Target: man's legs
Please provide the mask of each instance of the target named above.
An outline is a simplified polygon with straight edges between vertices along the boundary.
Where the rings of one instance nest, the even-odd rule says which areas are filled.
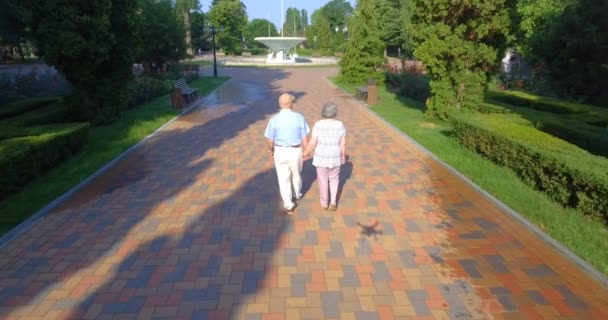
[[[290,167],[290,160],[291,156],[290,152],[286,148],[276,147],[274,155],[275,167],[277,174],[278,181],[279,185],[280,194],[283,201],[283,205],[285,209],[289,210],[294,207],[292,200],[292,192],[291,179],[292,175]]]
[[[294,196],[296,199],[300,199],[302,195],[301,192],[302,186],[302,182],[301,175],[303,159],[302,158],[302,148],[291,148],[290,153],[290,168],[294,192]]]

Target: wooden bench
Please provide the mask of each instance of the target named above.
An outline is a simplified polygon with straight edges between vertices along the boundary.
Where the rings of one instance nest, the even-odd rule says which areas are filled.
[[[367,85],[365,86],[363,86],[356,88],[357,94],[359,96],[363,99],[366,100],[367,98],[368,89]]]
[[[181,78],[173,82],[173,86],[175,89],[179,89],[182,95],[186,100],[188,102],[192,101],[194,99],[198,98],[198,89],[190,87],[188,85],[185,79]]]

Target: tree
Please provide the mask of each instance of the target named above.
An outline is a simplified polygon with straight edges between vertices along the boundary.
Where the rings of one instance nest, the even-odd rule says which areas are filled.
[[[136,39],[134,22],[137,8],[135,0],[100,0],[83,2],[71,1],[43,1],[27,0],[22,3],[32,11],[31,28],[36,44],[47,63],[56,67],[74,86],[76,90],[75,96],[69,99],[76,115],[96,123],[108,122],[116,118],[127,105],[127,83],[131,79]]]
[[[298,37],[298,30],[302,30],[300,11],[296,8],[291,7],[287,9],[283,29],[285,33],[294,37]]]
[[[211,46],[210,42],[206,33],[209,27],[206,15],[204,12],[196,11],[195,12],[191,12],[190,17],[191,26],[192,46],[196,50],[200,49],[204,51],[210,50]]]
[[[338,77],[339,82],[358,84],[364,83],[367,79],[372,78],[381,82],[383,79],[382,73],[378,70],[383,62],[383,51],[384,45],[380,39],[380,35],[378,30],[376,12],[373,4],[374,0],[359,0],[354,15],[351,20],[349,30],[350,38],[347,43],[346,51],[340,63],[341,68]]]
[[[403,31],[406,25],[407,18],[407,0],[377,0],[375,4],[378,20],[378,26],[381,35],[381,39],[388,48],[407,48],[407,33]]]
[[[146,70],[155,72],[168,62],[174,62],[178,61],[186,56],[185,34],[180,15],[170,0],[139,0],[139,8],[140,12],[137,21],[137,28],[142,43],[138,58],[144,65]]]
[[[275,25],[271,21],[264,19],[253,19],[248,25],[245,34],[246,44],[250,47],[254,47],[259,48],[264,47],[264,45],[254,40],[255,37],[259,37],[278,36],[278,32]]]
[[[323,15],[323,11],[320,9],[313,11],[312,20],[312,25],[308,28],[306,33],[307,39],[307,44],[315,49],[319,49],[323,48],[326,49],[330,47],[332,36],[329,20]]]
[[[22,59],[25,58],[23,47],[30,37],[28,30],[28,25],[31,20],[32,14],[30,10],[17,0],[0,0],[0,44],[16,47]]]
[[[301,24],[305,33],[306,28],[309,25],[308,16],[307,10],[303,9],[300,11],[301,21],[302,21]]]
[[[608,106],[608,94],[606,90],[608,86],[608,20],[606,16],[608,9],[608,2],[601,0],[581,0],[575,5],[568,6],[563,13],[549,29],[543,38],[534,43],[532,47],[533,52],[545,63],[545,67],[549,74],[550,82],[553,88],[563,97]]]
[[[518,50],[529,58],[534,60],[538,58],[532,49],[547,36],[547,32],[550,32],[551,28],[559,19],[568,7],[576,3],[576,0],[517,0],[516,8],[517,18],[515,34],[518,46]]]
[[[176,0],[176,6],[183,19],[184,28],[185,32],[185,39],[187,54],[191,56],[193,55],[192,45],[191,26],[190,22],[191,18],[191,10],[197,10],[200,8],[200,4],[198,0]]]
[[[324,16],[328,19],[330,26],[331,31],[336,29],[334,28],[342,29],[346,27],[348,19],[353,13],[353,9],[349,1],[343,0],[332,0],[325,5],[321,9]]]
[[[423,62],[430,76],[431,96],[427,101],[427,113],[443,117],[451,110],[474,106],[482,102],[489,77],[499,63],[499,52],[503,52],[510,29],[513,3],[509,0],[495,0],[490,2],[482,0],[412,0],[412,15],[408,30],[416,43],[415,56]]]
[[[213,5],[208,15],[210,23],[218,29],[217,35],[216,37],[219,44],[224,51],[229,54],[235,54],[242,50],[242,44],[246,27],[248,22],[246,8],[242,1],[234,0],[220,0]]]

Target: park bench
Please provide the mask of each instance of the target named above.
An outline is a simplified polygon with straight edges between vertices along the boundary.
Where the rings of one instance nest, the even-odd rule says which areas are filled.
[[[175,89],[179,89],[182,95],[186,100],[188,102],[192,101],[192,99],[196,99],[198,96],[198,92],[197,94],[198,89],[190,87],[188,85],[184,77],[173,82],[173,86]]]
[[[368,86],[372,85],[376,85],[376,80],[374,79],[369,79],[366,81],[366,85],[359,87],[356,88],[357,95],[361,97],[362,99],[367,100],[368,92]]]

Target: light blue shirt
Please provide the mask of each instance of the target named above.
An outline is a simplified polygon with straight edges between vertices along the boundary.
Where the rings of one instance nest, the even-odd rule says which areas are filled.
[[[275,145],[286,146],[300,145],[302,143],[302,139],[310,132],[310,128],[302,115],[289,109],[279,111],[279,113],[273,116],[269,122],[265,131],[264,136],[270,140],[274,141]]]

